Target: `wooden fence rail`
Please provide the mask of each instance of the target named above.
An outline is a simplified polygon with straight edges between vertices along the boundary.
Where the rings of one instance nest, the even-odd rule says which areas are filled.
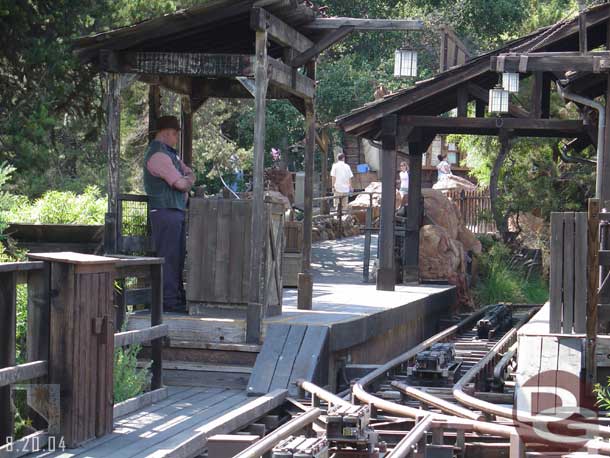
[[[21,283],[27,283],[29,278],[33,278],[41,273],[44,266],[42,262],[27,262],[23,263],[8,263],[0,264],[0,447],[12,439],[14,428],[14,413],[11,398],[11,385],[16,383],[25,382],[47,374],[47,360],[42,360],[27,364],[16,365],[16,343],[17,285]]]
[[[36,261],[0,264],[0,457],[6,452],[16,458],[28,452],[22,445],[35,438],[37,446],[44,447],[51,438],[60,437],[67,447],[73,447],[93,438],[102,436],[112,431],[114,418],[113,367],[115,347],[151,342],[152,349],[151,384],[152,392],[121,406],[120,412],[168,394],[162,386],[162,351],[169,327],[162,323],[163,277],[163,259],[152,258],[92,256],[74,253],[29,254]],[[151,327],[142,330],[115,333],[115,319],[125,316],[124,303],[118,315],[113,314],[113,281],[126,277],[147,277],[150,281]],[[48,421],[46,432],[44,424],[37,426],[41,430],[19,441],[13,441],[14,415],[11,393],[12,385],[28,381],[28,404],[35,396],[30,396],[30,390],[44,390],[50,400],[42,405],[36,400],[30,405]],[[27,284],[28,303],[27,324],[27,363],[16,365],[17,284]]]
[[[446,196],[456,204],[462,216],[463,221],[468,229],[477,234],[493,233],[497,231],[495,224],[492,217],[491,199],[488,190],[477,190],[473,191],[457,190],[450,190],[446,192]]]

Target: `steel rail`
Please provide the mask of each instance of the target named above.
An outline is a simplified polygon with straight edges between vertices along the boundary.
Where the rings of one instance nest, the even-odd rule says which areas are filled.
[[[499,424],[483,421],[471,420],[443,414],[433,414],[425,411],[394,403],[369,394],[365,392],[367,396],[362,396],[367,399],[366,403],[386,412],[400,417],[413,418],[417,420],[432,415],[435,427],[441,427],[445,429],[459,428],[480,434],[501,437],[507,439],[519,434],[518,429],[513,426]],[[316,396],[325,401],[330,403],[337,396],[320,387],[309,383],[309,384],[302,388],[306,391],[309,389],[315,390]],[[591,448],[610,455],[610,444],[597,439],[593,439],[587,441],[583,448]]]
[[[402,393],[415,399],[437,408],[445,413],[463,418],[474,420],[484,420],[483,416],[463,407],[447,401],[411,386],[394,380],[391,384]]]
[[[412,453],[414,448],[421,442],[432,425],[434,419],[434,415],[427,415],[411,429],[407,435],[395,446],[393,450],[386,455],[386,458],[406,458]]]
[[[352,400],[372,405],[390,414],[418,419],[424,417],[427,413],[421,410],[387,401],[368,393],[365,388],[379,378],[390,372],[393,368],[410,360],[418,353],[433,344],[451,336],[486,313],[494,305],[490,305],[463,320],[457,324],[430,338],[408,351],[390,361],[356,382],[352,388]],[[481,434],[497,436],[509,439],[513,436],[518,435],[518,430],[513,426],[460,418],[443,414],[434,414],[434,420],[439,422],[458,423],[472,431]],[[598,439],[591,439],[586,442],[585,446],[610,455],[610,443],[604,442]],[[533,308],[529,314],[533,315],[539,308]]]
[[[313,396],[315,396],[325,401],[329,404],[345,407],[350,407],[354,405],[350,402],[328,391],[323,389],[316,385],[303,379],[299,379],[296,383],[298,387],[308,392]]]
[[[232,458],[257,458],[262,456],[269,451],[282,440],[295,433],[312,423],[321,415],[322,411],[318,408],[314,408],[291,420],[252,445]]]
[[[516,353],[517,345],[516,341],[504,354],[503,356],[494,368],[493,375],[494,383],[502,384],[504,381],[503,375],[506,368]]]
[[[554,424],[558,424],[565,419],[549,415],[532,415],[528,413],[505,407],[481,400],[464,392],[464,387],[469,383],[471,383],[480,372],[492,364],[496,356],[510,345],[516,340],[518,329],[529,320],[533,314],[531,310],[526,316],[521,319],[517,325],[506,334],[502,338],[478,363],[469,370],[464,375],[453,388],[453,395],[460,403],[477,410],[500,417],[518,421],[524,423],[540,424],[542,422],[549,425]],[[610,427],[583,422],[571,421],[571,429],[587,431],[592,437],[601,436],[606,438],[610,438]]]

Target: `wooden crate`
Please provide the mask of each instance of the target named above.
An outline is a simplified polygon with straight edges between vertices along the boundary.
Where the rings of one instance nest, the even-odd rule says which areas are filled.
[[[303,223],[300,221],[284,221],[284,230],[285,244],[284,253],[302,253],[303,235]]]
[[[189,313],[195,315],[204,313],[211,307],[233,307],[245,308],[248,304],[250,289],[250,266],[252,201],[246,200],[191,198],[189,212],[189,234],[187,245],[188,280],[186,290]],[[267,227],[264,254],[265,277],[264,308],[266,315],[275,314],[281,311],[282,297],[281,255],[284,247],[284,210],[282,206],[268,201],[265,206]]]
[[[73,448],[89,440],[109,434],[113,429],[113,369],[114,353],[113,284],[116,259],[75,253],[40,253],[29,255],[30,259],[49,262],[51,296],[50,301],[49,360],[49,384],[59,386],[61,419],[59,435],[63,437],[67,447]]]
[[[284,287],[298,287],[298,275],[302,269],[302,253],[286,253],[286,251],[283,255],[282,266],[282,278]]]

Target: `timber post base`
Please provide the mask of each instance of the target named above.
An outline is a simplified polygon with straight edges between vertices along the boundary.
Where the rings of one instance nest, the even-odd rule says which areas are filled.
[[[396,277],[395,270],[391,268],[379,268],[377,274],[377,290],[386,291],[394,291],[395,289]]]
[[[298,301],[297,305],[298,309],[303,310],[312,310],[313,288],[313,279],[310,273],[298,273]]]
[[[403,268],[402,283],[405,285],[417,285],[420,283],[419,272],[419,266],[404,266]]]

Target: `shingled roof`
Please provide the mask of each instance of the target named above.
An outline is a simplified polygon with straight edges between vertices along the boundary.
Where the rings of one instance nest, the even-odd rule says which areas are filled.
[[[516,52],[542,52],[579,51],[578,32],[578,17],[562,21],[510,42],[502,48],[475,58],[462,65],[439,74],[434,78],[419,82],[413,87],[390,94],[382,99],[370,103],[336,119],[336,124],[348,133],[369,138],[377,138],[380,132],[380,120],[389,114],[428,115],[436,116],[447,112],[457,106],[458,89],[469,85],[479,90],[492,88],[498,81],[498,73],[490,68],[491,57],[500,54]],[[587,9],[588,40],[590,49],[606,45],[607,24],[610,14],[610,4],[603,4]]]
[[[182,10],[125,27],[77,39],[74,43],[75,54],[84,62],[98,63],[100,51],[140,51],[254,54],[254,32],[250,26],[250,13],[253,7],[261,7],[312,40],[316,40],[323,32],[318,29],[309,31],[306,26],[320,16],[320,11],[310,3],[298,0],[213,0],[202,5]],[[276,44],[269,49],[269,56],[274,57],[281,57],[282,48]]]

